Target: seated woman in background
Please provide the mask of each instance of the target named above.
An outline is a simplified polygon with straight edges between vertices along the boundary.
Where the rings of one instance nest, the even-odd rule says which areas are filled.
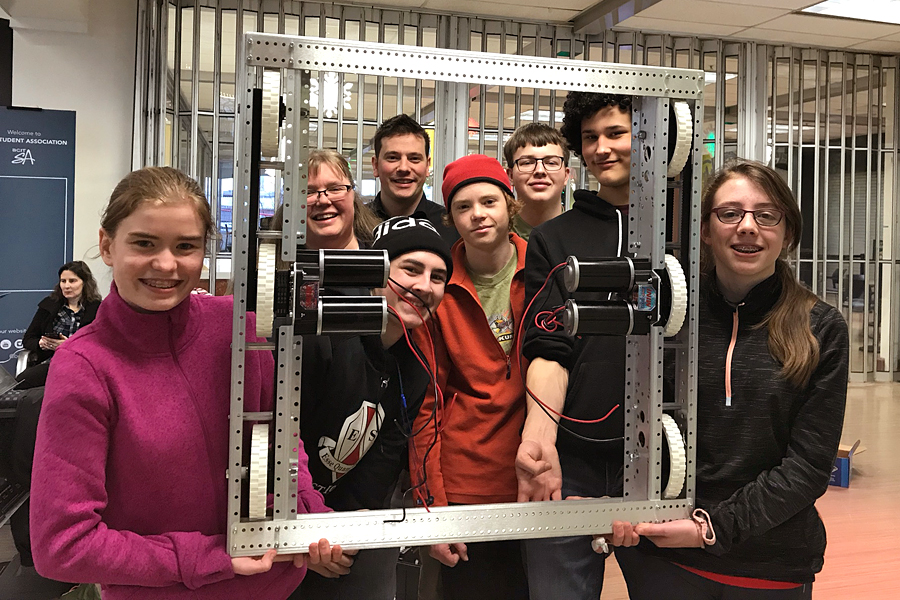
[[[104,600],[246,599],[283,600],[299,585],[308,566],[330,577],[348,572],[352,559],[323,540],[284,562],[276,562],[274,548],[261,557],[231,557],[226,546],[228,455],[233,297],[201,297],[190,292],[199,284],[207,242],[214,229],[209,206],[198,184],[176,169],[149,167],[130,173],[115,187],[101,222],[99,244],[102,260],[112,268],[113,284],[94,321],[66,343],[53,359],[37,434],[31,492],[31,527],[35,567],[41,575],[64,581],[101,583]],[[272,409],[274,362],[270,352],[248,352],[243,373],[245,410],[254,412]],[[327,512],[321,494],[314,490],[301,442],[297,475],[297,513]],[[255,315],[246,314],[247,340],[255,340]]]
[[[823,566],[826,541],[824,525],[814,503],[826,491],[840,439],[847,392],[849,342],[846,322],[838,310],[822,301],[799,282],[785,257],[796,247],[802,232],[801,212],[789,187],[776,172],[760,163],[735,160],[716,173],[707,184],[701,206],[701,276],[699,300],[696,473],[696,493],[694,518],[656,524],[614,523],[613,545],[634,547],[615,549],[632,600],[809,600],[812,596],[812,581]]]
[[[58,270],[59,280],[50,295],[41,301],[31,323],[23,336],[23,347],[30,352],[29,361],[30,366],[18,375],[19,389],[43,386],[46,380],[50,360],[58,348],[81,327],[93,321],[102,298],[98,290],[96,282],[88,265],[82,261],[73,261],[65,264]]]

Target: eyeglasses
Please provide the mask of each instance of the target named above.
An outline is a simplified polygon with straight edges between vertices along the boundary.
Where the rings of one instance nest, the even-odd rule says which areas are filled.
[[[735,207],[720,207],[711,210],[715,213],[719,221],[724,224],[736,224],[742,221],[747,213],[752,214],[757,224],[764,227],[773,227],[778,225],[781,221],[783,217],[783,212],[775,209],[747,210]]]
[[[328,198],[337,197],[348,192],[356,186],[346,185],[332,185],[325,189],[318,190],[310,189],[307,190],[307,196],[309,200],[315,199],[318,200],[323,193]]]
[[[521,172],[533,172],[536,168],[538,161],[543,165],[544,170],[549,171],[559,171],[563,166],[564,160],[562,156],[546,156],[541,158],[527,157],[523,157],[515,160],[514,163]]]

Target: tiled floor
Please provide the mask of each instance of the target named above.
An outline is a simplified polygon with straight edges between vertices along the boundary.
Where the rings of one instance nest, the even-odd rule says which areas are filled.
[[[824,569],[817,577],[813,593],[814,600],[884,600],[900,598],[900,383],[880,383],[876,384],[850,384],[843,439],[844,443],[859,439],[866,450],[854,458],[851,485],[848,489],[830,487],[816,505],[827,527],[828,543]],[[627,592],[620,572],[613,561],[609,561],[602,600],[628,600]]]

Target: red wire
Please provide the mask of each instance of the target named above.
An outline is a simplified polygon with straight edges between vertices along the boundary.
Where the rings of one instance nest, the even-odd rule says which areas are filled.
[[[443,408],[442,411],[441,423],[437,433],[441,433],[445,426],[447,421],[449,421],[449,417],[458,395],[458,393],[454,393],[449,402],[446,408]]]
[[[565,307],[561,306],[551,311],[543,311],[538,313],[535,317],[535,326],[547,332],[555,332],[557,328],[563,326],[563,323],[557,320],[557,315],[563,311]]]
[[[408,304],[416,313],[419,317],[424,327],[428,340],[429,345],[431,346],[432,364],[436,365],[435,345],[428,324],[416,306],[398,291],[394,282],[389,280],[388,284],[400,300]],[[394,311],[398,318],[399,320],[399,315]],[[401,325],[403,325],[402,319],[400,319]],[[438,389],[435,394],[439,393]]]
[[[414,350],[408,335],[405,325],[396,310],[391,307],[387,307],[399,320],[403,328],[407,343],[419,362],[427,372],[436,373],[437,361],[434,341],[428,324],[416,306],[398,291],[395,283],[389,280],[388,284],[400,300],[411,306],[420,319],[424,327],[428,342],[431,347],[432,362],[435,366],[435,370],[429,369]],[[437,384],[437,380],[435,375],[434,383],[436,403],[435,416],[435,435],[432,441],[432,445],[436,442],[437,436],[443,429],[443,424],[438,427],[438,422],[443,423],[446,416],[443,407],[444,402],[442,391]],[[428,503],[422,493],[421,485],[413,486],[414,491],[422,505],[430,512]],[[415,444],[411,441],[410,445],[414,454],[414,459],[418,461],[418,454],[415,450]],[[456,393],[451,400],[451,408],[456,397]],[[422,464],[422,470],[425,471],[424,458]]]
[[[607,414],[600,418],[591,420],[576,419],[565,415],[557,411],[539,399],[528,387],[526,381],[525,386],[526,392],[541,406],[546,410],[560,418],[571,422],[585,424],[595,424],[604,421],[616,410],[621,406],[618,404],[611,408]],[[543,311],[535,317],[535,324],[540,328],[546,331],[554,332],[557,326],[562,325],[556,319],[556,315],[565,308],[561,306],[551,311]],[[547,285],[552,277],[562,268],[566,266],[566,263],[560,263],[549,272],[547,277],[542,285],[529,303],[525,311],[525,315],[529,314],[532,305]],[[523,349],[524,333],[519,335],[518,351],[517,352],[520,366],[522,363],[522,353]],[[548,313],[553,316],[552,320],[548,322],[538,323],[537,318],[544,313]],[[524,329],[527,320],[523,318],[519,329]],[[549,324],[554,325],[554,329],[548,329],[545,325]],[[521,373],[524,380],[525,374]]]
[[[408,332],[398,312],[392,306],[388,305],[386,309],[397,318],[401,325],[406,342],[412,353],[423,368],[428,372],[429,370],[427,366],[415,350],[413,345],[409,337]],[[416,486],[412,488],[413,492],[417,499],[427,506],[427,504],[420,488]],[[415,443],[409,443],[410,448],[413,453],[415,462],[418,462],[418,455],[415,449]]]
[[[408,332],[398,312],[392,306],[387,306],[387,310],[394,315],[395,315],[400,322],[406,342],[412,353],[423,368],[428,372],[431,370],[414,349],[412,342],[409,337]]]
[[[437,363],[436,358],[436,353],[434,341],[428,324],[416,306],[398,291],[395,283],[389,280],[388,284],[400,300],[408,304],[416,313],[422,322],[431,349],[432,363],[436,368],[430,370],[421,360],[419,361],[427,371],[436,372]],[[438,400],[438,410],[441,415],[440,420],[442,424],[446,415],[444,408],[444,401],[442,391],[437,384],[435,376],[435,395]],[[396,311],[392,311],[401,322],[403,326],[402,320]],[[443,429],[443,424],[439,431]],[[438,417],[436,414],[436,421]]]
[[[408,334],[408,330],[404,326],[403,329],[405,338],[408,346],[419,362],[427,372],[431,372],[431,370],[421,359],[416,351]],[[456,400],[457,394],[455,393],[451,399],[449,404],[444,414],[444,418],[448,418],[450,411]],[[442,392],[435,382],[436,395],[439,401],[439,406],[443,406],[443,397]],[[396,310],[392,307],[388,306],[388,310],[398,318],[402,325],[402,320]],[[432,342],[432,353],[434,357],[434,346]],[[439,433],[443,428],[443,423],[438,431]],[[414,308],[416,306],[409,304]],[[426,325],[426,332],[427,330],[427,323]],[[420,318],[422,318],[420,313]]]

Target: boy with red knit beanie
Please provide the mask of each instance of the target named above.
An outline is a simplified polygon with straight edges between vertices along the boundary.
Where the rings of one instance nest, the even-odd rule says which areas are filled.
[[[423,495],[432,505],[479,504],[516,501],[517,485],[514,464],[525,414],[525,394],[513,337],[524,312],[524,267],[526,242],[510,231],[510,223],[520,206],[513,195],[507,173],[498,160],[482,155],[469,155],[446,165],[441,192],[447,209],[446,224],[453,225],[462,237],[452,248],[453,272],[433,321],[438,380],[443,402],[426,397],[413,430],[417,432],[410,461],[413,484],[422,484]],[[429,553],[442,563],[443,600],[527,600],[528,594],[519,541],[473,543],[433,544]],[[420,347],[426,343],[423,331],[415,334]]]

